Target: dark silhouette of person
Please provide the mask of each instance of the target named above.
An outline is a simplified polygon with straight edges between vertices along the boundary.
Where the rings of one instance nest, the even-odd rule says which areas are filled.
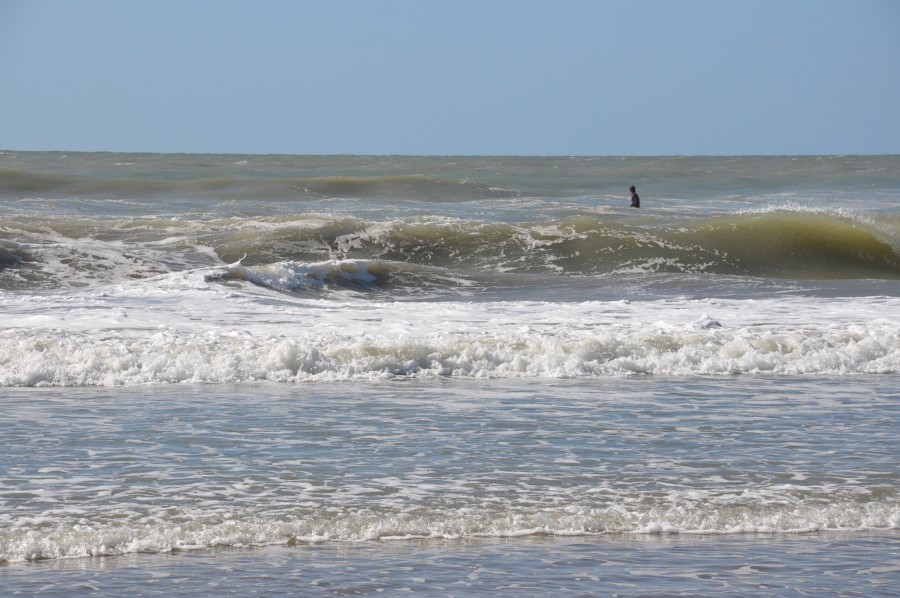
[[[635,208],[640,208],[640,198],[636,191],[635,185],[629,188],[631,195],[631,202],[630,207]]]

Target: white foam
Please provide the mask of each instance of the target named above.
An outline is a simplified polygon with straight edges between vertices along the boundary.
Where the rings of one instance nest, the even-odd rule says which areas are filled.
[[[377,281],[377,277],[371,273],[370,268],[376,263],[368,260],[329,260],[320,262],[310,263],[285,262],[253,268],[245,268],[241,266],[230,266],[233,272],[256,284],[277,289],[294,290],[325,287],[328,283],[340,283],[365,286]]]
[[[784,298],[760,300],[686,300],[564,303],[524,302],[401,302],[288,296],[246,283],[236,290],[214,280],[237,265],[172,275],[81,292],[42,296],[1,293],[0,307],[5,316],[0,335],[0,385],[125,385],[180,382],[358,380],[397,377],[590,377],[641,374],[668,375],[720,375],[749,374],[845,375],[900,372],[900,299],[886,297],[829,299]],[[360,281],[370,280],[366,261],[316,264],[271,273],[273,277],[290,276],[316,284],[332,275]]]
[[[800,533],[816,531],[882,530],[899,528],[900,516],[896,503],[850,503],[795,500],[771,506],[711,503],[680,506],[676,497],[660,497],[656,500],[636,498],[632,501],[610,504],[572,504],[553,507],[536,507],[513,503],[481,508],[397,510],[370,505],[364,508],[345,507],[326,509],[297,507],[295,503],[268,510],[220,508],[212,509],[165,508],[94,515],[89,523],[77,517],[55,516],[11,520],[0,535],[0,559],[12,562],[31,560],[199,549],[216,546],[239,547],[297,543],[352,542],[422,538],[449,539],[485,537],[510,538],[537,535],[578,536],[613,534],[697,534]]]

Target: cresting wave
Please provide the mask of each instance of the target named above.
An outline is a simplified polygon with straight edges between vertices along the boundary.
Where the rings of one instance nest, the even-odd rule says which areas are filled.
[[[264,288],[291,293],[314,293],[322,291],[337,290],[355,291],[382,298],[387,295],[397,298],[408,296],[423,297],[449,290],[457,291],[474,283],[443,269],[411,263],[376,260],[329,260],[320,262],[283,262],[252,267],[245,266],[239,262],[231,265],[207,277],[208,281],[227,283],[231,281],[247,281]]]
[[[379,289],[389,270],[416,275],[393,277],[395,291],[402,285],[427,285],[431,274],[438,276],[437,286],[445,286],[448,269],[460,281],[480,273],[518,273],[572,276],[601,276],[621,274],[680,273],[816,280],[857,279],[900,280],[900,223],[890,218],[859,218],[829,211],[778,209],[672,222],[623,220],[583,215],[552,222],[513,225],[442,217],[417,217],[379,221],[348,217],[310,216],[186,221],[146,218],[105,221],[61,219],[12,219],[4,221],[0,260],[0,288],[15,289],[69,287],[149,277],[182,269],[241,261],[247,268],[279,268],[341,260],[351,264],[369,260],[371,271],[382,270],[371,282]]]
[[[892,498],[859,499],[858,492],[849,491],[844,499],[828,495],[828,501],[821,501],[815,492],[797,493],[774,490],[764,493],[767,499],[755,503],[740,499],[740,494],[712,496],[706,501],[683,501],[673,496],[638,496],[616,503],[586,500],[567,505],[540,508],[506,504],[503,508],[420,508],[407,511],[387,511],[362,505],[310,510],[299,508],[270,513],[236,509],[209,512],[196,509],[168,508],[159,512],[125,514],[107,522],[79,523],[79,514],[61,510],[39,518],[55,524],[35,530],[36,521],[28,516],[12,520],[0,536],[0,562],[179,551],[219,547],[236,547],[415,539],[507,538],[540,535],[583,536],[609,534],[707,534],[794,533],[818,531],[894,530],[900,528],[900,509]]]

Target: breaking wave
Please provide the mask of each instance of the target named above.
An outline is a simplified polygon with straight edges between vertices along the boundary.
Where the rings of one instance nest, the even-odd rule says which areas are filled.
[[[825,210],[777,209],[663,223],[614,219],[584,215],[551,222],[514,224],[476,221],[445,217],[421,217],[382,220],[314,215],[204,221],[183,221],[155,218],[127,218],[104,221],[69,219],[10,219],[3,222],[0,250],[0,288],[66,288],[150,277],[169,272],[238,261],[254,270],[246,278],[262,282],[279,279],[275,285],[290,291],[316,287],[305,283],[314,279],[327,283],[348,283],[347,271],[365,262],[370,281],[370,288],[386,289],[390,280],[393,292],[408,293],[418,285],[445,286],[447,275],[462,281],[483,274],[536,274],[583,277],[622,274],[699,274],[815,280],[870,279],[900,279],[900,232],[895,221],[885,218],[861,218]],[[341,261],[341,275],[316,275],[317,263]]]

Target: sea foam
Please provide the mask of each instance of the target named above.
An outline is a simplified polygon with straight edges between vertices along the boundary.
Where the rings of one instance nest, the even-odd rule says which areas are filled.
[[[557,304],[533,301],[481,302],[378,301],[354,298],[290,296],[232,277],[237,270],[252,279],[262,273],[231,267],[162,277],[83,293],[37,297],[9,294],[0,296],[4,311],[13,316],[0,335],[0,386],[69,385],[123,385],[188,382],[213,383],[264,380],[282,382],[365,380],[400,377],[569,378],[633,375],[725,375],[746,374],[843,375],[900,372],[900,321],[889,316],[900,312],[900,299],[879,297],[817,303],[815,299],[716,300],[602,301]],[[317,285],[323,278],[339,276],[364,284],[372,277],[366,262],[341,265],[318,264],[304,269],[282,269],[271,276],[293,276]],[[219,284],[216,277],[229,273],[239,289]]]

